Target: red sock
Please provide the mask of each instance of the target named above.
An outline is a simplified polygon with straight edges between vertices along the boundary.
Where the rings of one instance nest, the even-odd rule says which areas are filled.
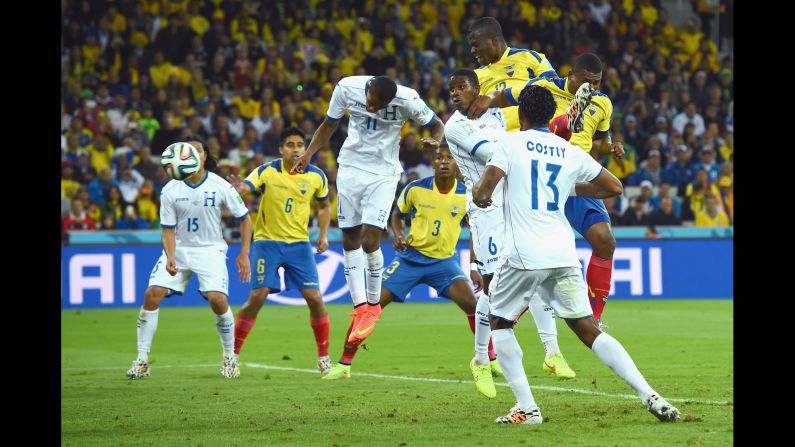
[[[247,336],[255,324],[256,318],[247,318],[242,316],[238,314],[235,325],[235,336],[234,353],[239,354],[242,346],[245,341]]]
[[[320,317],[312,317],[310,314],[310,323],[314,333],[318,352],[318,356],[328,356],[329,323],[329,316],[327,315]]]
[[[492,339],[490,337],[488,347],[488,354],[490,361],[496,360],[496,353],[494,350]],[[471,330],[474,335],[475,332],[475,314],[466,314]]]
[[[346,333],[344,341],[344,350],[339,362],[348,365],[352,364],[353,359],[358,349],[360,342],[348,343],[348,338],[353,328],[354,319],[352,319],[351,323]]]
[[[586,277],[589,299],[594,315],[594,319],[599,320],[606,304],[611,285],[612,265],[612,259],[602,259],[592,254],[587,270]]]

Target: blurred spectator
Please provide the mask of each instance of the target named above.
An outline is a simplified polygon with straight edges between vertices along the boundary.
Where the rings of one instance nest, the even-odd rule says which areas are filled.
[[[101,217],[107,214],[111,214],[117,222],[122,216],[123,208],[125,205],[120,190],[118,186],[113,186],[109,189],[107,198],[99,207]]]
[[[68,216],[63,220],[63,228],[65,231],[84,230],[96,230],[96,224],[94,220],[86,214],[83,203],[80,199],[76,198],[72,200],[71,210]]]
[[[162,167],[157,163],[153,161],[150,148],[147,146],[142,146],[138,152],[138,162],[132,167],[145,179],[154,181],[157,177],[157,171],[162,170]]]
[[[685,186],[693,179],[693,170],[690,161],[690,152],[687,146],[683,145],[679,145],[674,152],[675,156],[675,160],[666,167],[661,180],[666,182],[678,188],[679,196],[685,197]]]
[[[671,197],[663,197],[658,208],[650,214],[650,221],[652,225],[659,226],[670,226],[681,225],[681,220],[674,209],[673,201]]]
[[[241,94],[232,98],[231,103],[238,108],[240,116],[247,121],[252,119],[260,113],[261,103],[255,100],[251,97],[252,92],[250,85],[244,85],[241,90]]]
[[[650,200],[650,204],[652,209],[659,209],[661,205],[662,200],[666,198],[670,198],[671,199],[674,212],[677,216],[681,214],[681,200],[677,197],[671,195],[670,188],[670,184],[667,182],[662,182],[659,187],[657,195],[653,196]]]
[[[127,167],[121,171],[119,183],[119,190],[120,190],[123,202],[127,204],[134,203],[138,195],[140,189],[143,185],[145,178],[137,170]]]
[[[103,216],[100,224],[100,228],[103,230],[113,230],[117,229],[116,221],[113,216],[112,214],[107,214]]]
[[[685,106],[684,111],[678,114],[673,120],[672,127],[682,135],[684,132],[685,125],[689,123],[693,124],[696,137],[697,136],[701,136],[705,130],[705,123],[703,118],[697,111],[695,102],[691,101]]]
[[[723,145],[720,147],[719,152],[722,161],[733,161],[733,132],[728,132],[724,141]]]
[[[67,160],[62,163],[61,182],[61,197],[65,197],[70,199],[75,196],[81,184],[74,180],[74,172],[72,162]]]
[[[654,208],[651,202],[653,195],[653,186],[652,182],[648,180],[645,180],[640,183],[640,194],[638,197],[642,198],[645,204],[643,208],[644,213],[649,214]]]
[[[236,142],[242,138],[244,134],[245,128],[245,124],[240,114],[239,109],[237,105],[232,105],[229,109],[229,116],[227,122],[227,128],[229,133],[232,138],[231,142]]]
[[[636,148],[642,148],[646,141],[647,136],[643,133],[638,125],[638,120],[635,114],[627,114],[624,119],[624,127],[622,131],[624,138],[624,145],[629,144]]]
[[[705,145],[700,152],[700,161],[693,165],[693,170],[696,171],[702,169],[706,171],[708,175],[708,181],[712,183],[716,182],[720,174],[720,168],[716,160],[716,153],[714,148],[710,145]]]
[[[159,224],[159,195],[155,188],[153,180],[147,179],[144,183],[140,190],[135,203],[139,212],[140,217],[144,219],[148,224],[150,228],[157,228]]]
[[[258,140],[262,140],[264,135],[270,128],[272,124],[273,117],[271,112],[272,108],[270,104],[263,103],[260,107],[259,114],[253,118],[250,124],[256,131]]]
[[[707,171],[703,169],[698,169],[695,174],[694,180],[685,187],[685,200],[683,207],[682,220],[694,220],[697,214],[704,209],[707,195],[717,196],[719,191],[716,185],[709,182]]]
[[[646,199],[641,195],[631,200],[630,206],[624,213],[619,220],[618,224],[624,226],[646,226],[652,224],[649,216],[645,211],[647,203]]]
[[[108,167],[100,171],[100,175],[90,182],[88,186],[88,190],[91,202],[99,204],[100,203],[104,203],[106,198],[111,187],[118,186],[118,182],[113,177],[111,169]]]
[[[627,180],[628,185],[637,184],[642,185],[647,182],[651,185],[656,186],[661,184],[663,171],[661,167],[660,156],[660,151],[656,149],[653,149],[649,151],[647,160],[641,163],[641,166],[639,170],[632,174],[632,179]]]
[[[729,219],[727,215],[718,205],[718,200],[715,195],[707,194],[706,197],[706,204],[704,210],[697,212],[695,220],[695,226],[700,227],[729,227]]]
[[[127,205],[124,210],[124,214],[120,220],[118,220],[117,227],[118,229],[129,230],[134,230],[145,229],[149,228],[149,227],[146,221],[138,215],[133,205]]]
[[[734,223],[733,202],[733,182],[730,176],[722,176],[718,181],[718,185],[720,193],[718,198],[723,210],[726,212],[731,222]]]

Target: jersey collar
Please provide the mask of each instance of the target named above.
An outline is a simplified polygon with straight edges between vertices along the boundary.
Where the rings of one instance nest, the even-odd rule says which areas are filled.
[[[187,186],[193,189],[195,189],[202,185],[207,179],[209,174],[209,171],[205,170],[205,177],[199,183],[194,186],[186,180],[182,182]]]
[[[509,51],[510,53],[511,47],[507,47],[505,51],[502,55],[498,61],[491,64],[489,65],[493,65],[502,61],[508,56]]]

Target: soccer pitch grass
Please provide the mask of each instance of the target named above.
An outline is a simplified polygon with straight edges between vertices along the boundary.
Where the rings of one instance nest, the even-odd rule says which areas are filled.
[[[543,351],[531,316],[524,316],[516,329],[530,383],[546,422],[538,426],[497,426],[493,418],[505,414],[515,401],[503,377],[498,380],[496,399],[483,398],[475,389],[468,366],[474,340],[464,315],[454,304],[393,304],[386,308],[374,334],[366,342],[367,350],[359,349],[349,380],[321,381],[315,366],[316,350],[306,307],[264,306],[241,354],[241,378],[224,380],[219,372],[222,355],[211,309],[162,307],[150,357],[152,377],[129,381],[125,374],[136,354],[136,309],[62,311],[61,374],[62,445],[76,446],[101,445],[316,445],[333,446],[376,445],[511,445],[522,444],[580,446],[603,445],[733,445],[733,301],[720,300],[614,300],[609,303],[604,317],[610,331],[626,348],[652,387],[682,411],[682,422],[662,424],[644,408],[632,389],[614,374],[558,319],[559,342],[563,353],[578,376],[575,381],[560,381],[542,372]],[[330,304],[331,332],[330,357],[337,362],[349,320],[350,305]]]

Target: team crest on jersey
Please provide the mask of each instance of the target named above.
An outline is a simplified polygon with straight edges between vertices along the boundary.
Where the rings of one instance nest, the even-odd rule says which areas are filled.
[[[451,216],[454,217],[455,217],[461,212],[462,208],[456,205],[451,205]]]
[[[309,185],[308,183],[299,183],[298,185],[300,189],[301,194],[303,195],[307,192]]]
[[[470,134],[474,134],[475,132],[475,131],[471,125],[470,123],[466,123],[465,126],[465,130]]]
[[[515,71],[515,64],[513,64],[505,67],[506,74],[510,77],[512,77]]]
[[[589,110],[588,110],[591,116],[592,116],[596,113],[596,109],[594,108],[589,108]]]

